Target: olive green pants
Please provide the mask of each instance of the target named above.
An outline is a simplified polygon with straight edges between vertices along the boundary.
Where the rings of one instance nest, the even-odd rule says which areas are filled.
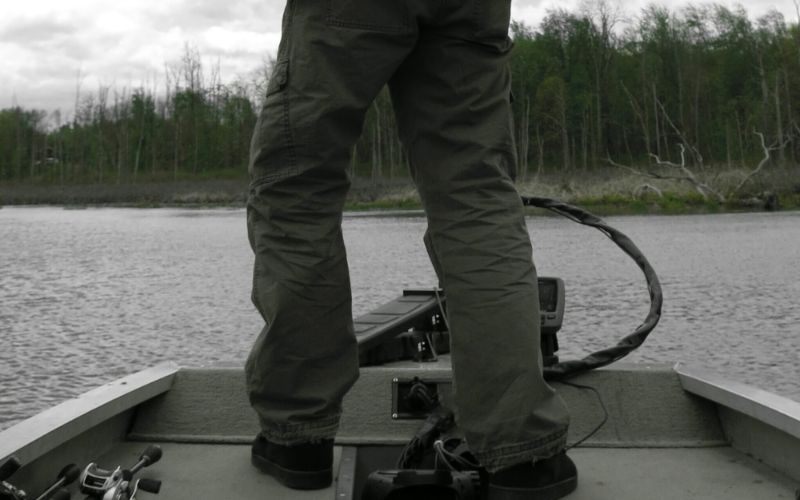
[[[349,184],[347,173],[352,147],[360,135],[366,110],[384,85],[389,85],[402,140],[428,218],[429,252],[447,296],[458,423],[475,455],[489,470],[551,455],[564,447],[569,417],[563,402],[542,379],[536,275],[521,202],[512,180],[516,162],[510,108],[510,80],[507,63],[512,44],[507,36],[511,0],[288,0],[278,57],[252,141],[247,218],[250,242],[255,254],[253,301],[266,323],[246,363],[249,396],[266,438],[285,445],[335,436],[343,397],[358,377],[358,354],[353,332],[348,266],[341,232],[342,210]]]

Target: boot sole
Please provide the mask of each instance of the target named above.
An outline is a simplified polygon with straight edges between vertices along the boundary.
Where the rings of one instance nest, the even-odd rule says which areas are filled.
[[[577,487],[577,475],[554,484],[539,488],[519,488],[495,485],[490,483],[488,486],[488,500],[557,500],[573,492]]]
[[[286,469],[257,455],[251,455],[251,464],[264,473],[270,475],[283,485],[293,489],[304,490],[315,490],[327,488],[332,484],[332,468],[315,471],[299,471]]]

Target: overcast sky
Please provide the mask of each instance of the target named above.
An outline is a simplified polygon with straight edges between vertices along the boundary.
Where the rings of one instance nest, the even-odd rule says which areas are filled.
[[[100,84],[118,88],[137,87],[144,82],[163,88],[164,65],[178,61],[187,42],[199,50],[207,67],[219,60],[222,78],[226,81],[255,72],[269,53],[274,55],[280,36],[280,20],[285,0],[132,0],[111,2],[107,0],[0,0],[0,109],[14,105],[51,111],[59,107],[67,117],[71,115],[78,81],[86,92],[95,92]],[[548,10],[558,7],[576,11],[581,0],[513,0],[512,18],[536,27]],[[796,22],[796,11],[792,0],[758,0],[747,4],[751,17],[756,17],[774,8],[782,12],[788,21]],[[612,0],[629,16],[636,16],[649,0]],[[657,3],[676,9],[688,3],[680,0],[665,0]],[[732,6],[736,4],[730,0],[717,0],[722,4]]]

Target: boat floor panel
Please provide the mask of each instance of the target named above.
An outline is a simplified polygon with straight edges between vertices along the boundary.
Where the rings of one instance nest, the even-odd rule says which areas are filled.
[[[250,464],[250,445],[191,444],[159,443],[163,451],[162,460],[139,473],[136,477],[146,477],[163,481],[159,495],[137,494],[137,498],[159,500],[264,500],[293,499],[303,500],[334,499],[334,487],[315,491],[298,491],[285,488],[268,475],[262,473]],[[136,462],[147,443],[127,442],[97,461],[99,466],[106,467],[121,465],[129,467]],[[334,447],[334,474],[338,469],[341,447]]]
[[[578,466],[579,484],[577,491],[566,498],[570,500],[656,500],[693,499],[748,500],[765,498],[794,500],[798,485],[769,468],[729,447],[712,448],[675,448],[641,449],[584,448],[572,450],[570,454]],[[268,476],[262,474],[249,464],[249,446],[163,443],[163,459],[139,475],[163,480],[160,496],[140,495],[148,498],[169,500],[224,499],[250,500],[287,499],[334,499],[334,489],[306,492],[285,489]],[[146,443],[127,442],[97,461],[101,467],[120,464],[128,467],[136,461]],[[341,448],[336,447],[334,470],[338,470]]]
[[[794,500],[797,487],[785,476],[730,447],[708,448],[624,449],[590,448],[576,449],[570,452],[578,468],[579,482],[577,491],[567,498],[571,500],[664,500],[687,499],[729,500],[778,499]]]

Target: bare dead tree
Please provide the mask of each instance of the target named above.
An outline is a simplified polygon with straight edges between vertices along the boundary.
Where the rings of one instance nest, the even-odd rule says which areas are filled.
[[[673,179],[684,181],[690,184],[702,195],[704,199],[708,199],[709,195],[713,195],[720,203],[725,203],[725,197],[722,193],[705,183],[699,180],[694,174],[686,165],[686,148],[683,144],[679,144],[681,163],[677,164],[673,162],[661,160],[657,155],[651,154],[657,165],[663,167],[678,170],[682,175],[672,176]],[[697,149],[693,148],[695,154],[695,158],[699,161],[699,164],[702,168],[702,157]]]
[[[791,138],[786,138],[779,140],[768,146],[764,134],[755,130],[752,132],[759,137],[764,156],[756,167],[750,171],[730,193],[732,195],[736,193],[749,181],[755,176],[762,171],[765,166],[771,161],[771,152],[783,150],[788,143],[791,142]]]
[[[661,101],[654,95],[655,102],[660,113],[681,141],[678,145],[680,149],[680,163],[660,159],[660,155],[652,152],[648,156],[655,161],[656,166],[676,173],[665,174],[654,170],[643,171],[629,166],[622,165],[609,158],[605,160],[613,166],[625,169],[639,175],[653,179],[679,181],[690,184],[706,201],[711,195],[720,203],[725,203],[725,196],[718,190],[698,179],[686,163],[686,154],[688,150],[692,156],[694,163],[704,170],[703,157],[699,150],[690,143],[683,132],[673,122]],[[636,104],[632,100],[632,105]]]
[[[692,145],[686,138],[682,131],[677,127],[670,117],[660,100],[656,96],[656,101],[658,106],[667,122],[680,139],[682,143],[682,162],[685,166],[684,147],[690,151],[694,160],[701,169],[704,169],[703,157],[697,148]]]
[[[784,138],[768,146],[764,134],[755,130],[754,134],[759,137],[763,153],[762,159],[753,169],[749,171],[735,187],[725,194],[720,190],[698,179],[696,175],[686,166],[686,148],[683,144],[679,144],[681,162],[677,163],[663,160],[654,154],[650,154],[657,166],[676,173],[666,173],[650,170],[645,171],[627,165],[619,164],[609,157],[605,160],[611,165],[626,170],[640,176],[660,180],[668,180],[689,183],[706,200],[713,196],[719,203],[724,203],[739,192],[750,180],[763,171],[772,158],[772,152],[783,149],[791,142],[791,138]],[[644,189],[651,189],[655,186],[645,184],[638,187],[634,192],[639,192]],[[800,133],[800,127],[795,123],[795,127]]]
[[[683,144],[679,144],[681,163],[679,164],[669,161],[662,160],[658,155],[654,154],[649,155],[656,162],[656,166],[679,172],[678,174],[669,173],[665,174],[654,170],[643,171],[639,169],[618,163],[609,157],[605,160],[613,166],[627,170],[637,175],[653,179],[678,181],[687,183],[693,186],[698,193],[706,200],[712,195],[718,202],[723,203],[727,200],[721,192],[698,179],[694,174],[686,165],[686,149]]]

